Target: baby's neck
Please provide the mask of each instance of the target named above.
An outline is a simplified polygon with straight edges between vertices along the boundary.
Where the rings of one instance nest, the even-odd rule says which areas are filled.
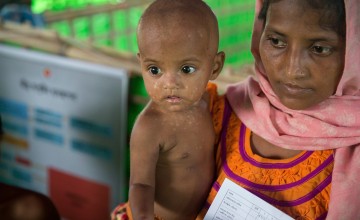
[[[283,148],[280,147],[273,144],[272,144],[254,133],[252,133],[251,138],[251,148],[253,152],[253,153],[265,158],[274,159],[287,159],[295,156],[302,152],[303,151],[297,150],[291,150]]]

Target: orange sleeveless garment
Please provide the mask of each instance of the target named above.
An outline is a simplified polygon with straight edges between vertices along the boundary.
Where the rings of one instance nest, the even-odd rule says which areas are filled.
[[[225,178],[229,179],[296,219],[325,219],[327,214],[333,166],[333,150],[315,151],[305,151],[294,157],[287,159],[282,159],[276,160],[263,158],[253,153],[250,144],[250,138],[251,132],[239,119],[232,110],[224,95],[219,97],[215,84],[212,84],[207,87],[211,97],[212,112],[214,125],[217,136],[216,162],[217,166],[217,178],[214,183],[205,205],[197,219],[202,219],[210,205],[214,199]]]

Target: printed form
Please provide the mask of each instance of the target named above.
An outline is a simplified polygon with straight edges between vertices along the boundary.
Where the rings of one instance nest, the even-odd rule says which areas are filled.
[[[276,208],[248,191],[240,186],[234,183],[230,179],[225,179],[221,187],[208,211],[204,219],[205,220],[292,220],[294,219]]]

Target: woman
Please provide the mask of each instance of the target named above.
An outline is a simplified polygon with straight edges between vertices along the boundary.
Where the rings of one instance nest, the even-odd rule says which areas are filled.
[[[263,1],[257,0],[256,5],[256,15],[252,43],[252,51],[255,58],[256,80],[252,77],[241,83],[229,87],[225,96],[217,96],[214,88],[208,89],[212,95],[214,124],[218,135],[217,163],[218,167],[217,179],[208,197],[207,206],[198,217],[203,217],[226,177],[296,219],[360,219],[360,189],[357,185],[360,181],[360,93],[360,35],[360,9],[358,1],[322,0]]]

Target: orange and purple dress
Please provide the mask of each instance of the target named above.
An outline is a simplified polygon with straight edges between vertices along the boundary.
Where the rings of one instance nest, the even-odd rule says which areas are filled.
[[[217,173],[217,178],[213,185],[205,206],[197,218],[202,219],[210,205],[213,201],[225,178],[227,178],[296,219],[325,219],[329,205],[331,182],[333,166],[333,150],[313,151],[304,151],[296,156],[288,159],[267,159],[253,153],[251,147],[250,141],[251,131],[240,120],[232,110],[224,95],[218,96],[215,85],[209,85],[208,90],[211,95],[213,121],[217,137],[217,151],[216,155]]]

